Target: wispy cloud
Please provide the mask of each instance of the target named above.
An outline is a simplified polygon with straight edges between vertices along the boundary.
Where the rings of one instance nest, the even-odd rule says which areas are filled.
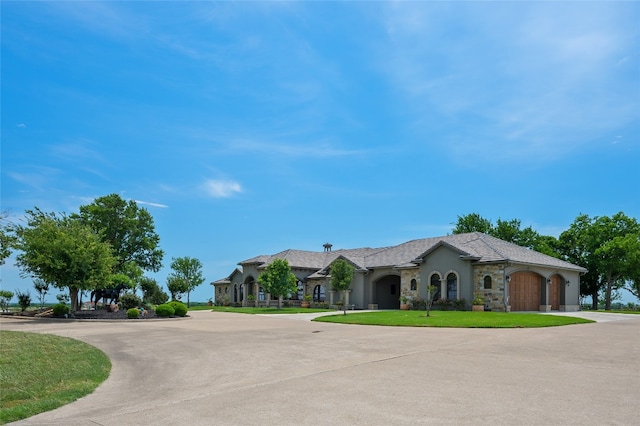
[[[405,99],[407,107],[415,116],[415,126],[418,132],[431,132],[443,124],[455,130],[439,139],[453,156],[465,162],[470,157],[490,162],[507,160],[546,162],[563,157],[638,119],[639,99],[619,76],[626,66],[639,67],[634,59],[626,60],[637,47],[628,30],[636,24],[625,15],[624,8],[610,8],[597,4],[551,3],[494,3],[491,8],[484,4],[460,3],[446,7],[438,3],[401,3],[390,6],[386,24],[388,43],[380,52],[381,66],[392,84]]]
[[[22,123],[20,123],[16,125],[19,128],[25,128],[27,127],[26,124]]]
[[[224,180],[208,179],[201,186],[207,196],[214,198],[227,198],[232,196],[237,193],[241,193],[243,190],[241,185],[237,182],[229,180]]]
[[[134,200],[137,204],[144,205],[152,207],[163,208],[168,208],[168,205],[163,204],[159,203],[150,202],[139,200]]]

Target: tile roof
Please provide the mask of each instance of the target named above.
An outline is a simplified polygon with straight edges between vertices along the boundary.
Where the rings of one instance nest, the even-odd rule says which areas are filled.
[[[378,248],[341,249],[328,252],[318,252],[289,249],[273,255],[262,255],[240,262],[239,265],[252,264],[267,265],[277,258],[287,259],[291,268],[308,269],[319,271],[327,268],[334,260],[340,256],[350,261],[359,269],[366,269],[386,267],[409,267],[414,264],[420,263],[421,259],[440,246],[444,246],[459,252],[461,256],[480,263],[499,262],[507,261],[524,264],[535,265],[586,272],[584,268],[561,260],[478,232],[412,240],[395,246]]]

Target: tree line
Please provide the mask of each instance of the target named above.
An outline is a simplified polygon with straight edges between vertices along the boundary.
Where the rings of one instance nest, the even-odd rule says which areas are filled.
[[[580,296],[592,296],[593,309],[597,309],[600,296],[604,297],[605,310],[611,309],[611,303],[617,291],[624,288],[640,300],[640,226],[639,221],[620,212],[610,216],[591,216],[581,213],[567,229],[560,234],[558,238],[540,234],[530,227],[523,228],[519,219],[505,220],[497,219],[496,224],[476,213],[459,216],[454,224],[453,233],[481,232],[581,266],[589,271],[581,277]]]
[[[122,283],[134,292],[138,288],[142,291],[144,302],[156,304],[167,302],[169,296],[163,292],[155,279],[144,276],[145,272],[156,272],[161,269],[164,252],[159,246],[160,238],[156,232],[153,218],[147,210],[138,206],[134,200],[125,201],[116,193],[94,199],[92,203],[80,207],[77,213],[68,214],[42,211],[38,207],[26,211],[23,224],[8,223],[6,214],[2,214],[2,223],[0,229],[0,266],[10,256],[12,251],[17,251],[16,264],[20,269],[22,276],[34,279],[34,287],[42,297],[52,287],[68,292],[72,311],[79,310],[79,296],[82,292],[113,288]],[[205,281],[202,275],[202,264],[198,259],[187,257],[173,258],[171,265],[172,271],[167,279],[167,287],[173,300],[178,300],[186,292],[188,304],[190,292]]]

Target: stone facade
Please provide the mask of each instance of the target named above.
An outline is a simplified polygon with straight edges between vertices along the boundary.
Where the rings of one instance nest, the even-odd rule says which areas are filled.
[[[412,268],[410,269],[401,269],[401,284],[400,297],[405,296],[410,301],[418,298],[419,297],[421,285],[420,284],[420,268]],[[416,280],[416,286],[415,290],[411,290],[411,284],[412,280]]]
[[[504,264],[482,264],[473,266],[473,283],[474,295],[480,295],[484,300],[485,310],[498,311],[505,311],[505,268]],[[485,288],[485,277],[490,277],[491,281],[491,289]]]

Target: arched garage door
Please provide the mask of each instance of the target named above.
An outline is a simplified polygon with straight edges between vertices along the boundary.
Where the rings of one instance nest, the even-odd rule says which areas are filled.
[[[510,275],[509,288],[509,302],[512,311],[537,311],[540,309],[541,287],[541,276],[532,272],[518,272]]]

